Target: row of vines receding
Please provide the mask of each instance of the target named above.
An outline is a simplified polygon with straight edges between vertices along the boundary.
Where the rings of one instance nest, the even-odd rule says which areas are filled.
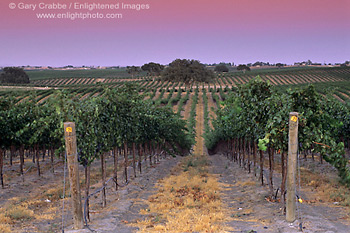
[[[89,194],[90,166],[94,160],[101,159],[102,183],[106,183],[105,158],[106,154],[112,154],[114,158],[114,179],[117,187],[118,156],[124,156],[124,171],[125,183],[128,183],[127,167],[132,165],[135,177],[138,171],[141,172],[142,159],[146,160],[148,155],[151,164],[158,160],[160,154],[166,153],[171,155],[188,153],[194,141],[194,137],[187,130],[186,121],[172,111],[170,107],[159,108],[153,105],[151,101],[145,101],[143,95],[139,95],[136,87],[131,85],[116,89],[104,89],[98,97],[80,99],[70,92],[56,91],[43,104],[36,101],[36,96],[28,96],[20,101],[10,95],[5,98],[0,98],[0,127],[2,134],[0,134],[0,166],[1,184],[4,189],[3,168],[3,161],[6,151],[11,151],[10,159],[12,159],[13,151],[18,152],[20,159],[19,173],[23,176],[25,174],[24,167],[25,156],[32,155],[37,167],[38,175],[41,176],[40,165],[40,155],[45,155],[47,150],[51,152],[51,165],[53,170],[55,156],[63,158],[65,149],[63,125],[64,122],[75,122],[78,151],[78,160],[85,169],[85,189],[86,198]],[[105,194],[102,193],[104,203],[106,203]]]
[[[263,82],[259,76],[247,83],[239,86],[238,90],[226,96],[226,100],[221,103],[221,108],[217,110],[217,117],[213,122],[213,129],[205,135],[206,145],[210,151],[217,151],[218,147],[225,145],[225,151],[227,156],[238,162],[250,172],[253,165],[255,172],[257,167],[263,168],[264,162],[264,151],[268,152],[270,168],[268,180],[272,197],[274,191],[272,185],[273,161],[276,152],[281,155],[282,176],[281,193],[284,201],[286,174],[286,166],[288,147],[288,121],[290,112],[299,112],[299,131],[298,136],[300,153],[312,152],[313,158],[316,154],[320,156],[320,162],[327,161],[337,169],[341,182],[350,186],[350,170],[344,149],[349,148],[350,134],[350,104],[340,102],[333,98],[331,94],[321,95],[315,90],[314,86],[310,85],[300,88],[292,89],[282,92],[268,82]],[[263,169],[260,169],[260,177],[263,184]]]

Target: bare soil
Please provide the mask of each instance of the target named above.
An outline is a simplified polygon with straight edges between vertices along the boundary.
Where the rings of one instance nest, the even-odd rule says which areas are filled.
[[[273,202],[267,198],[269,194],[268,186],[261,186],[256,177],[229,160],[224,155],[216,154],[209,157],[210,163],[209,172],[215,176],[224,188],[220,194],[222,203],[226,208],[227,220],[224,224],[233,229],[231,232],[299,232],[299,224],[302,223],[303,232],[350,232],[350,226],[349,209],[320,199],[314,201],[316,191],[303,183],[301,191],[304,202],[299,205],[297,220],[293,223],[286,222],[279,202]],[[169,175],[173,175],[177,172],[171,169],[181,162],[182,157],[161,159],[160,163],[150,166],[145,164],[143,173],[135,178],[126,186],[121,188],[116,192],[110,183],[107,193],[108,205],[104,210],[100,206],[100,195],[93,196],[91,220],[89,227],[97,232],[137,232],[137,228],[132,225],[146,216],[140,214],[140,210],[147,209],[147,199],[158,191],[158,181]],[[31,207],[37,215],[43,214],[52,215],[52,219],[39,218],[14,222],[12,226],[12,232],[60,232],[62,227],[62,199],[54,200],[44,194],[51,189],[63,186],[63,169],[62,162],[56,162],[54,173],[50,172],[48,162],[42,162],[43,174],[39,179],[34,166],[26,175],[24,183],[21,177],[17,175],[17,161],[11,168],[6,164],[5,176],[6,188],[0,190],[0,206],[4,207],[10,203],[13,196],[23,200],[37,200],[36,205]],[[68,210],[70,206],[69,198],[65,198],[65,232],[91,232],[86,227],[82,230],[72,230],[72,217]],[[311,167],[315,169],[321,169],[320,172],[327,173],[332,169],[326,165]],[[99,180],[98,161],[94,166],[96,179]],[[303,162],[302,166],[312,166],[315,162],[309,160]],[[101,186],[98,182],[94,190]],[[31,163],[27,161],[27,169]],[[50,203],[45,201],[52,199]],[[275,184],[279,184],[276,179]]]
[[[227,221],[223,224],[231,229],[229,232],[300,232],[300,226],[303,232],[338,232],[343,233],[350,232],[350,226],[347,209],[343,207],[335,206],[330,206],[326,203],[322,204],[318,203],[303,203],[298,206],[298,218],[295,222],[291,223],[286,222],[279,202],[272,202],[267,198],[269,190],[267,186],[261,186],[254,175],[249,173],[237,164],[231,162],[222,155],[217,154],[209,157],[210,163],[209,169],[210,173],[216,176],[218,180],[224,188],[220,194],[222,203],[226,208]],[[108,206],[108,208],[93,216],[90,227],[98,232],[136,232],[139,230],[132,225],[138,221],[144,220],[145,216],[140,214],[140,210],[147,209],[147,202],[151,195],[157,193],[157,181],[169,175],[175,175],[176,171],[170,169],[180,162],[182,158],[170,158],[162,161],[157,167],[151,169],[146,173],[132,181],[126,188],[121,189],[118,193],[118,200]],[[65,232],[90,232],[88,229],[67,231],[71,226]],[[307,191],[302,195],[306,199]],[[153,219],[157,219],[156,214]]]
[[[217,175],[220,182],[225,183],[227,188],[223,193],[223,200],[229,209],[232,218],[226,223],[230,226],[237,230],[233,232],[248,232],[252,231],[261,232],[300,232],[299,225],[301,222],[303,232],[350,232],[350,223],[348,217],[348,209],[343,207],[329,206],[326,204],[301,203],[297,211],[299,218],[293,223],[289,223],[285,221],[285,216],[282,214],[281,203],[268,201],[269,191],[268,186],[261,186],[254,175],[250,174],[236,163],[231,162],[223,156],[217,154],[210,157],[212,164],[212,172]],[[307,200],[307,195],[304,191],[303,197]]]

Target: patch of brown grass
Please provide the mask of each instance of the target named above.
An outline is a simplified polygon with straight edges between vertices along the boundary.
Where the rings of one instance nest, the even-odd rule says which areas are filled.
[[[338,202],[340,205],[350,207],[350,197],[349,195],[350,189],[345,186],[341,185],[338,180],[334,177],[330,177],[328,174],[326,175],[315,173],[305,168],[301,168],[301,182],[302,186],[307,187],[311,191],[309,195],[311,199],[315,200],[317,202]]]
[[[23,220],[30,219],[34,218],[34,213],[31,209],[30,211],[26,206],[19,205],[15,205],[17,206],[10,205],[10,206],[6,208],[5,213],[5,217],[7,217],[11,219],[12,220]]]
[[[11,225],[0,223],[0,232],[3,233],[8,233],[12,232],[12,230],[10,226]]]
[[[6,216],[6,211],[4,209],[0,208],[1,213],[0,214],[0,223],[4,224],[8,224],[13,222],[12,221],[10,217]]]
[[[28,200],[25,198],[21,198],[15,197],[10,199],[9,198],[9,203],[2,209],[0,209],[1,212],[0,217],[0,232],[11,232],[11,224],[19,223],[24,223],[29,221],[33,221],[34,219],[39,220],[51,220],[55,218],[57,211],[57,207],[54,207],[53,204],[40,199],[32,199]],[[6,230],[10,229],[10,231]]]
[[[301,180],[301,186],[306,188],[308,192],[309,200],[306,200],[313,203],[318,202],[326,202],[330,203],[337,202],[342,206],[350,207],[350,195],[348,195],[350,189],[339,183],[338,175],[331,173],[320,173],[317,169],[302,167],[300,168]],[[274,164],[274,173],[281,173],[281,163],[275,159]],[[268,155],[265,154],[264,165],[264,169],[268,169]],[[308,154],[307,159],[311,161],[312,156]],[[319,155],[315,155],[315,164],[318,159]]]
[[[57,186],[55,187],[49,188],[44,194],[41,198],[46,198],[52,201],[56,201],[62,199],[63,195],[63,187],[61,186]],[[65,192],[65,196],[66,198],[69,193],[69,187],[66,187]]]
[[[242,182],[244,181],[239,181],[234,185],[239,186],[255,186],[257,185],[256,181],[250,180],[246,181]]]
[[[12,223],[12,221],[10,217],[6,216],[6,211],[2,208],[0,208],[0,232],[9,233],[7,232],[12,232],[10,224]]]
[[[158,182],[158,193],[150,197],[148,201],[149,208],[141,210],[140,213],[147,216],[145,220],[137,222],[135,225],[140,228],[140,232],[224,232],[228,230],[222,223],[227,219],[226,213],[220,199],[220,192],[221,188],[215,176],[204,172],[206,164],[205,159],[192,157],[185,160],[181,166],[187,171],[180,171],[178,175],[172,175]],[[187,166],[191,158],[193,163],[193,158],[198,162],[197,166]]]

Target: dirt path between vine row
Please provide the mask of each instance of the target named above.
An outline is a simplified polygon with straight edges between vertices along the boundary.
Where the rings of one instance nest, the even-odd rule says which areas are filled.
[[[340,207],[330,207],[326,205],[306,203],[300,204],[297,213],[301,217],[291,224],[285,221],[285,217],[282,213],[280,203],[267,201],[266,198],[269,194],[268,186],[261,186],[260,182],[255,178],[253,174],[250,174],[236,163],[233,163],[223,156],[217,154],[210,157],[212,172],[217,175],[219,181],[225,185],[225,189],[222,194],[222,200],[227,207],[230,214],[230,219],[225,223],[229,226],[233,227],[235,232],[299,232],[299,223],[302,223],[303,232],[316,232],[320,233],[327,232],[339,232],[343,233],[350,232],[350,224],[349,219],[343,219],[347,217],[346,208]]]
[[[292,224],[285,221],[285,217],[281,212],[280,203],[276,203],[270,202],[265,199],[269,191],[267,186],[261,186],[255,177],[242,168],[237,164],[231,162],[221,155],[216,154],[208,157],[210,162],[209,169],[209,173],[215,176],[223,188],[220,194],[220,199],[224,207],[225,221],[224,225],[232,229],[226,232],[284,232],[288,233],[299,232],[299,223],[302,222],[303,232],[329,233],[336,232],[345,233],[350,231],[350,226],[348,220],[344,219],[346,209],[341,207],[336,208],[323,205],[303,204],[300,206],[299,213],[301,220],[297,220]],[[101,233],[110,232],[115,232],[126,233],[137,232],[138,228],[132,225],[140,221],[145,220],[146,216],[139,213],[143,209],[147,209],[149,200],[152,195],[156,194],[159,189],[158,182],[169,176],[178,176],[181,172],[171,169],[180,163],[184,158],[177,157],[164,159],[161,163],[151,168],[115,194],[108,195],[117,195],[116,201],[110,204],[107,208],[92,215],[89,225],[91,229]],[[87,229],[79,230],[70,230],[72,226],[66,228],[65,232],[91,232]],[[158,215],[154,214],[152,219],[157,219]]]
[[[93,231],[102,233],[113,232],[123,233],[136,232],[138,229],[130,224],[144,219],[146,217],[140,214],[140,210],[148,207],[146,203],[150,196],[157,192],[155,185],[159,180],[171,174],[170,170],[180,162],[184,158],[179,156],[175,158],[171,157],[161,160],[160,163],[150,167],[136,178],[132,180],[129,184],[118,191],[112,194],[107,195],[107,199],[114,195],[115,201],[109,204],[105,209],[101,210],[97,213],[91,215],[91,222],[89,222],[89,226]],[[73,230],[73,225],[66,227],[65,232],[92,232],[87,228],[80,230]]]
[[[204,140],[202,136],[204,132],[204,109],[203,94],[204,93],[200,92],[198,94],[198,100],[196,108],[196,143],[194,147],[194,154],[198,155],[202,155],[207,154],[204,150]]]

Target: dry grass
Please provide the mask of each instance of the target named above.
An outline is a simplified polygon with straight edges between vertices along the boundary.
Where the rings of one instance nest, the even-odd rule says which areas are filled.
[[[207,173],[205,167],[207,163],[205,157],[191,156],[181,166],[187,171],[182,171],[177,175],[172,175],[158,182],[158,193],[150,197],[148,201],[149,208],[141,210],[140,213],[147,216],[145,220],[139,222],[135,225],[140,228],[140,232],[224,232],[228,230],[222,223],[227,219],[226,213],[220,199],[220,192],[221,188],[215,176]]]
[[[256,186],[257,184],[257,182],[252,180],[250,180],[246,181],[242,182],[244,181],[239,181],[234,185],[239,186]]]
[[[315,173],[305,168],[301,168],[301,182],[302,186],[310,188],[311,199],[316,202],[338,202],[340,205],[350,207],[350,194],[349,196],[350,189],[340,184],[336,177],[332,177],[328,174],[324,175]]]
[[[10,218],[12,220],[19,220],[32,219],[34,216],[34,212],[26,207],[27,206],[16,205],[18,206],[12,206],[10,205],[5,211],[5,216]]]
[[[6,233],[11,232],[12,232],[10,224],[12,223],[12,221],[10,217],[6,216],[6,211],[4,209],[0,208],[0,232]]]
[[[312,166],[308,168],[304,167],[300,167],[301,181],[301,186],[307,189],[309,198],[307,201],[314,202],[320,202],[329,203],[338,202],[339,205],[343,206],[350,207],[350,196],[350,189],[339,183],[338,176],[334,173],[326,172],[328,173],[322,173],[318,171],[318,169]],[[274,164],[274,172],[281,174],[281,163],[275,159]],[[264,168],[268,170],[268,157],[269,156],[265,155],[264,164]],[[319,155],[315,155],[315,164],[318,163],[318,159]],[[311,155],[308,155],[308,160],[312,159]],[[350,208],[349,209],[350,214]]]
[[[28,172],[25,177],[25,186],[34,185],[36,188],[29,194],[18,192],[17,196],[9,199],[0,207],[0,232],[19,232],[27,226],[34,226],[42,223],[55,221],[60,214],[59,209],[60,208],[63,194],[63,179],[56,180],[47,184],[39,186],[40,182],[28,183],[36,179],[36,171],[35,164],[33,164],[31,159],[25,159],[25,169],[27,169],[34,165]],[[96,161],[99,162],[91,170],[91,189],[96,183],[96,187],[100,187],[101,178],[100,165],[100,161]],[[48,159],[41,163],[42,172],[46,174],[48,173],[51,166]],[[10,184],[11,179],[15,179],[19,174],[12,172],[8,172],[5,178]],[[65,198],[69,200],[70,189],[67,177],[65,191]],[[106,166],[107,176],[110,176],[113,172],[113,166]],[[80,179],[81,186],[81,190],[84,190],[85,179]],[[56,162],[56,166],[64,167],[62,162]],[[81,178],[85,177],[83,172],[80,175]],[[15,164],[19,163],[18,161],[14,161]]]
[[[0,223],[0,232],[3,233],[8,233],[12,232],[12,231],[11,227],[7,224]]]
[[[16,197],[9,199],[9,201],[4,207],[0,209],[0,232],[12,232],[11,225],[18,223],[23,223],[28,221],[39,220],[51,220],[55,218],[57,211],[57,207],[54,207],[53,204],[39,199],[34,199],[28,200],[25,198],[21,198]]]
[[[16,232],[24,226],[28,224],[33,224],[38,222],[36,221],[50,220],[54,220],[57,216],[57,207],[49,207],[44,210],[40,211],[32,210],[26,206],[18,205],[16,206],[9,206],[3,211],[4,213],[0,215],[0,232]]]
[[[63,196],[63,187],[61,186],[56,186],[51,188],[50,188],[46,191],[43,192],[43,194],[41,198],[46,198],[52,201],[54,201],[61,200]],[[69,183],[67,188],[66,186],[65,192],[65,196],[66,198],[69,194]]]

